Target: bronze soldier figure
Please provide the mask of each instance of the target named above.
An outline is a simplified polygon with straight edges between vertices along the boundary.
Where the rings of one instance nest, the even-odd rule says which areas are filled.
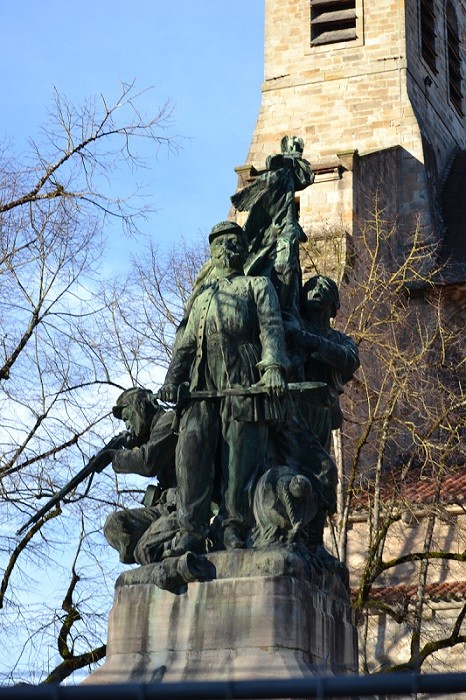
[[[244,547],[248,530],[252,524],[252,502],[254,487],[266,454],[268,422],[281,418],[276,398],[286,390],[285,374],[287,363],[279,302],[272,284],[267,277],[245,275],[243,269],[248,250],[243,230],[239,225],[228,221],[213,226],[209,239],[213,271],[205,285],[197,290],[186,321],[176,337],[172,361],[159,394],[163,400],[175,401],[179,385],[188,381],[191,390],[220,390],[235,386],[249,387],[259,381],[270,394],[192,401],[186,408],[181,418],[176,455],[176,470],[178,489],[178,517],[180,532],[167,555],[177,556],[190,549],[196,552],[204,551],[211,513],[211,501],[216,471],[220,482],[220,505],[218,518],[223,530],[223,543],[226,549]]]

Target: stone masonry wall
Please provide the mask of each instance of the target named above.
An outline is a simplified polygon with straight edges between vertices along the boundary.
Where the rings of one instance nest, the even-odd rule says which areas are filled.
[[[419,28],[419,4],[417,0],[406,0],[406,40],[407,62],[407,91],[418,119],[420,130],[434,148],[439,175],[442,179],[449,167],[452,154],[456,148],[466,149],[466,118],[460,116],[449,100],[447,46],[445,8],[445,0],[434,0],[436,44],[436,71],[433,71],[422,57]],[[466,45],[464,41],[466,34],[466,6],[461,0],[452,0],[456,11],[460,32],[463,42],[460,48],[464,72],[466,64]],[[466,111],[465,99],[463,101],[463,111]],[[463,73],[463,83],[466,77]]]
[[[445,10],[446,0],[434,0],[436,43],[436,70],[432,70],[422,56],[419,11],[420,7],[418,0],[406,0],[406,41],[407,63],[407,86],[408,96],[417,119],[417,124],[423,144],[423,159],[424,173],[414,173],[415,178],[422,178],[425,184],[424,190],[421,194],[426,201],[432,218],[433,228],[431,240],[434,244],[443,236],[444,228],[440,199],[441,192],[457,151],[466,148],[466,117],[459,114],[449,100],[446,16]],[[460,37],[466,36],[466,6],[459,0],[452,0],[458,20]],[[464,42],[460,50],[462,57],[463,73],[466,65],[466,46]],[[465,99],[462,112],[466,111]],[[405,205],[405,210],[409,211],[410,207]]]
[[[367,619],[360,620],[360,672],[367,668],[372,672],[394,664],[406,662],[410,655],[410,643],[412,632],[412,619],[416,597],[409,603],[401,601],[397,604],[390,603],[400,610],[409,610],[405,622],[398,622],[386,614],[370,614]],[[454,593],[453,586],[451,597],[443,595],[443,599],[427,598],[423,612],[422,645],[429,641],[449,637],[464,601]],[[423,550],[427,519],[421,510],[417,515],[410,511],[402,521],[391,525],[384,550],[384,560]],[[439,551],[463,552],[466,544],[466,524],[463,511],[459,508],[445,508],[435,527],[432,549]],[[367,521],[363,517],[358,521],[356,515],[349,533],[348,552],[352,587],[357,586],[367,555],[369,532]],[[460,644],[440,651],[427,659],[423,667],[424,672],[466,671],[465,644]],[[464,563],[444,560],[434,560],[428,570],[427,584],[433,584],[465,582]],[[420,566],[418,562],[405,564],[389,570],[375,582],[375,586],[417,585]],[[367,621],[368,628],[364,630]]]
[[[443,234],[441,217],[435,203],[439,188],[439,181],[456,146],[464,147],[464,127],[457,118],[450,117],[451,107],[445,107],[436,142],[433,136],[439,123],[437,113],[446,100],[440,98],[446,89],[440,83],[426,103],[422,63],[420,59],[419,19],[416,15],[418,0],[357,0],[358,38],[353,41],[317,46],[310,45],[310,0],[266,0],[265,50],[265,76],[262,102],[246,163],[263,169],[266,156],[277,151],[281,137],[286,134],[301,136],[305,141],[305,155],[318,171],[338,162],[337,154],[358,151],[362,163],[365,156],[394,147],[402,148],[396,175],[398,186],[393,195],[399,198],[392,206],[400,215],[407,231],[419,223],[427,241],[435,243]],[[367,179],[361,187],[357,182],[358,174],[342,166],[338,178],[317,177],[316,184],[300,195],[301,223],[312,238],[328,239],[326,232],[333,229],[341,242],[353,232],[354,191],[370,190],[372,183]],[[429,149],[430,164],[427,175],[424,167],[426,138],[430,138]],[[328,258],[331,245],[324,244],[324,256]],[[462,9],[458,14],[463,17],[466,11]]]
[[[400,115],[400,92],[406,83],[406,57],[404,47],[404,0],[380,0],[376,3],[364,3],[364,43],[357,41],[310,48],[309,0],[267,0],[266,8],[265,80],[263,86],[263,101],[247,161],[261,164],[269,152],[275,148],[280,136],[293,131],[302,135],[306,142],[306,153],[312,162],[323,162],[338,151],[358,150],[365,152],[400,144],[406,136],[418,157],[423,153],[410,127],[416,123],[414,115],[408,108]]]

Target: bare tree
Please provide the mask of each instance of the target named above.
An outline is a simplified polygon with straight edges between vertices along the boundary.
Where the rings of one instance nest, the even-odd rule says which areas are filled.
[[[102,290],[102,297],[112,313],[103,319],[107,325],[101,329],[102,335],[112,338],[112,344],[116,353],[114,360],[123,363],[125,371],[135,384],[147,381],[153,384],[164,379],[160,373],[156,376],[157,371],[166,369],[170,359],[175,332],[181,320],[198,272],[207,258],[208,253],[207,238],[181,240],[164,252],[151,242],[138,256],[133,258],[131,271],[127,276]]]
[[[104,575],[98,585],[91,585],[91,568],[102,573],[100,527],[108,502],[114,502],[117,489],[110,473],[102,476],[89,492],[85,511],[81,508],[85,485],[20,537],[14,531],[79,469],[115,430],[108,417],[113,396],[138,378],[129,371],[114,339],[102,336],[102,329],[110,327],[115,307],[106,299],[100,268],[105,247],[105,230],[118,224],[125,234],[136,234],[139,220],[150,211],[145,199],[138,191],[126,195],[115,181],[120,171],[145,167],[144,153],[155,155],[160,148],[177,149],[177,141],[166,133],[172,116],[168,103],[146,118],[138,109],[142,97],[133,84],[123,84],[117,100],[110,105],[102,95],[76,108],[57,92],[39,142],[30,142],[27,155],[15,156],[9,147],[0,152],[0,394],[2,417],[0,436],[0,484],[2,504],[2,541],[0,547],[4,571],[0,584],[0,601],[5,621],[2,639],[5,681],[58,681],[102,654],[101,629],[87,619],[99,620],[99,605],[108,608]]]
[[[439,580],[453,582],[462,577],[457,563],[466,560],[466,533],[462,530],[460,503],[455,503],[451,493],[451,479],[465,472],[463,446],[466,426],[466,364],[464,348],[464,320],[449,300],[449,291],[436,283],[438,271],[426,272],[425,260],[432,250],[423,243],[420,231],[415,231],[401,259],[397,245],[397,226],[386,221],[376,199],[372,217],[355,237],[353,257],[341,290],[343,330],[357,340],[362,364],[353,382],[346,386],[343,404],[346,421],[342,432],[335,436],[340,472],[339,510],[332,523],[334,551],[351,567],[355,611],[360,622],[364,670],[414,670],[435,662],[435,653],[466,641],[465,610],[461,605],[442,616],[427,615]],[[446,522],[455,521],[455,536],[446,535]],[[448,663],[445,655],[437,663]],[[386,634],[386,645],[380,642]]]

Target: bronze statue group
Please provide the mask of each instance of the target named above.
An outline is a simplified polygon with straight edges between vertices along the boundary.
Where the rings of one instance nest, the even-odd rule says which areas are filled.
[[[215,551],[291,547],[313,566],[337,570],[341,565],[323,546],[324,522],[336,507],[336,467],[329,453],[332,430],[342,426],[339,396],[359,365],[357,347],[351,338],[333,329],[330,322],[340,306],[337,285],[330,278],[317,275],[302,283],[298,244],[307,238],[296,217],[295,192],[313,183],[312,167],[302,156],[302,139],[284,137],[280,153],[269,157],[254,182],[231,198],[236,209],[249,212],[245,227],[228,220],[215,225],[209,234],[210,258],[199,274],[175,338],[171,360],[164,382],[157,395],[146,389],[132,388],[120,395],[112,412],[130,429],[136,447],[115,450],[111,455],[114,471],[156,477],[141,508],[117,511],[109,516],[103,532],[124,563],[152,564],[189,556],[201,557]]]

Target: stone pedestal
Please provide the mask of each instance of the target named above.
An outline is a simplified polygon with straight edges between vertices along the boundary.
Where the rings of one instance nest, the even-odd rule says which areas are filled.
[[[158,564],[145,566],[122,574],[117,581],[114,604],[109,621],[107,656],[105,664],[86,679],[85,684],[106,683],[199,680],[227,680],[300,677],[311,675],[357,672],[357,635],[351,620],[351,609],[348,595],[339,577],[330,573],[311,573],[303,561],[290,550],[278,548],[269,550],[239,550],[208,555],[216,578],[210,581],[189,583],[177,594],[159,588],[153,583]]]

